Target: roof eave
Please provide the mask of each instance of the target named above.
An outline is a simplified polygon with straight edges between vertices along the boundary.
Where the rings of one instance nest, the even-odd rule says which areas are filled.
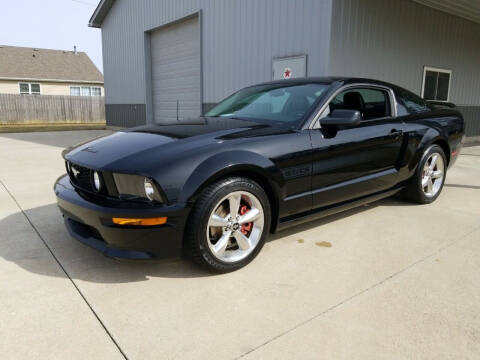
[[[29,81],[42,82],[63,83],[68,83],[89,84],[96,84],[103,85],[105,81],[97,80],[86,80],[64,79],[58,79],[44,78],[22,77],[8,77],[0,76],[0,80],[3,81]]]
[[[480,23],[480,6],[477,1],[463,0],[412,0],[421,4],[440,11],[466,19],[472,21],[476,23]]]
[[[97,28],[101,28],[103,21],[112,7],[115,0],[101,0],[91,17],[88,26],[90,27]]]

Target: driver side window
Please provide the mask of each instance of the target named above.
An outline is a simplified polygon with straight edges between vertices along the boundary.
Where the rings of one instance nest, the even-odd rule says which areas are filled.
[[[375,88],[366,87],[364,88],[360,87],[358,88],[350,88],[338,94],[330,103],[322,117],[328,116],[333,111],[339,109],[357,110],[361,113],[362,121],[373,120],[391,116],[391,112],[390,99],[387,91]]]

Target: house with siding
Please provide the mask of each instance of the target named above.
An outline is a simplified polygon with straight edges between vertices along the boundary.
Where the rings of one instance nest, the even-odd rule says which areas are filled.
[[[0,94],[48,95],[87,96],[104,96],[104,77],[85,52],[58,50],[8,46],[0,45]]]

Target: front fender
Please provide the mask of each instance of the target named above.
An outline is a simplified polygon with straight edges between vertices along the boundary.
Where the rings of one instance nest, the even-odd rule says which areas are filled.
[[[233,173],[243,172],[254,173],[269,181],[270,184],[277,189],[283,186],[283,178],[281,172],[271,160],[253,152],[239,150],[213,155],[198,165],[187,179],[179,196],[179,202],[189,202],[195,196],[205,183],[209,183]]]

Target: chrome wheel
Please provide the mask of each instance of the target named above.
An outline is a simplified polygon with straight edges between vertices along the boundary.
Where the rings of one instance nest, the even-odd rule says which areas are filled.
[[[425,196],[430,197],[434,197],[440,190],[442,186],[444,180],[445,168],[445,164],[443,158],[441,154],[435,152],[431,154],[425,163],[422,173],[422,180],[421,185]]]
[[[213,211],[210,215],[206,231],[208,245],[213,255],[218,259],[224,262],[236,262],[244,259],[256,248],[261,238],[264,226],[264,213],[263,208],[258,198],[249,192],[241,191],[237,191],[231,193],[218,202]]]

